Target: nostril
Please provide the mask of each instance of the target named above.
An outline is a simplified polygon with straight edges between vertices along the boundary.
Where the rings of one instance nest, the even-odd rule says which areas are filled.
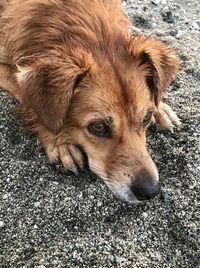
[[[141,172],[143,173],[138,174],[138,176],[136,176],[136,178],[131,187],[132,191],[138,200],[148,200],[152,198],[157,195],[160,189],[160,183],[154,178],[147,173]]]

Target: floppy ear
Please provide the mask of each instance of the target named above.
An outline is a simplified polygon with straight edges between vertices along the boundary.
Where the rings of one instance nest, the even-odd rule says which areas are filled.
[[[142,36],[138,37],[133,37],[131,41],[130,53],[133,55],[137,62],[137,66],[141,68],[141,71],[144,71],[146,76],[146,81],[156,105],[158,104],[162,97],[164,92],[175,76],[177,72],[179,66],[179,62],[177,57],[175,53],[171,49],[167,48],[165,44],[159,41],[158,41]]]
[[[25,106],[33,109],[41,120],[51,132],[58,133],[64,123],[66,117],[71,97],[81,77],[85,75],[89,68],[89,56],[87,59],[81,56],[79,59],[75,57],[70,57],[63,59],[40,58],[33,63],[26,66],[18,66],[18,72],[16,75],[19,85],[23,93],[22,99]]]

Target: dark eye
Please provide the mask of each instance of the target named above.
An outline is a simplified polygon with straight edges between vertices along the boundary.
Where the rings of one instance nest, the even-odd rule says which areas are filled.
[[[88,131],[94,135],[99,137],[103,137],[110,138],[112,136],[112,132],[110,127],[103,122],[93,122],[88,125]]]
[[[152,113],[150,110],[146,115],[143,120],[143,124],[144,126],[148,124],[150,121],[152,117]]]

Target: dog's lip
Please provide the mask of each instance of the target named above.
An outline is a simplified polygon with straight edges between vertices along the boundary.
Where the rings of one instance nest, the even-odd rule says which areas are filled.
[[[138,200],[134,194],[135,193],[131,192],[130,187],[127,185],[117,185],[110,184],[107,182],[105,182],[105,183],[114,196],[119,200],[125,203],[134,204],[138,204],[142,202],[143,201]]]
[[[142,201],[138,200],[136,197],[132,198],[123,197],[120,195],[116,193],[111,190],[115,198],[117,198],[117,200],[119,200],[124,203],[132,204],[136,205],[142,203]]]

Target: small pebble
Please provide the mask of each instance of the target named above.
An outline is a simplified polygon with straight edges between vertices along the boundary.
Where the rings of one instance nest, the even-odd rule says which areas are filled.
[[[165,41],[171,43],[175,41],[175,38],[172,36],[166,36],[164,39]]]
[[[175,21],[174,17],[171,11],[166,11],[168,12],[165,12],[161,14],[163,18],[163,22],[164,21],[168,23],[174,23]]]
[[[166,5],[167,3],[167,1],[165,0],[153,0],[150,2],[156,5],[163,4],[161,5]]]
[[[148,213],[147,212],[143,212],[145,213],[142,213],[142,216],[146,219],[148,217]]]
[[[184,31],[180,30],[179,30],[176,35],[177,40],[178,39],[182,38],[183,34],[184,36]]]
[[[152,0],[151,3],[156,4],[154,5],[159,5],[161,0]]]
[[[116,256],[116,261],[117,263],[121,263],[127,261],[124,257],[122,257]]]
[[[10,194],[6,193],[8,194],[4,194],[2,197],[2,199],[6,199],[9,198]]]
[[[4,226],[4,222],[2,221],[0,221],[0,228]]]
[[[196,21],[198,22],[193,22],[192,25],[193,29],[198,30],[200,30],[200,21]]]
[[[41,206],[40,205],[40,202],[38,201],[39,202],[35,202],[34,206],[37,207]]]
[[[153,22],[151,26],[152,26],[153,29],[156,29],[158,27],[157,23]]]

